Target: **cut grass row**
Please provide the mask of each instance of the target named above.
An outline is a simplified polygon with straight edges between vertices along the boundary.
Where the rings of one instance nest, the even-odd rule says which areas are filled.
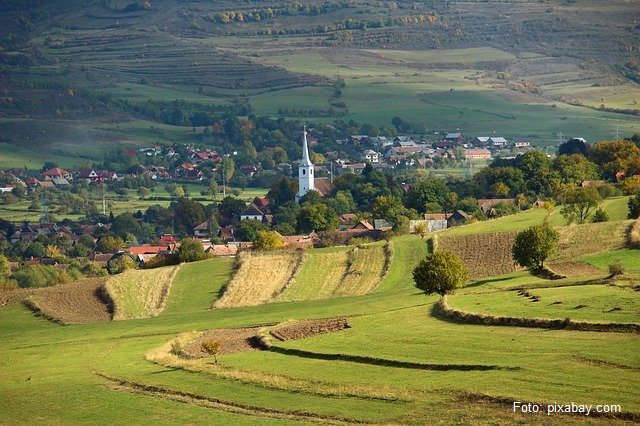
[[[178,265],[147,270],[128,270],[120,274],[110,277],[104,285],[106,291],[114,306],[113,320],[120,320],[153,317],[159,315],[165,307],[166,301],[171,288],[171,284],[178,270]]]

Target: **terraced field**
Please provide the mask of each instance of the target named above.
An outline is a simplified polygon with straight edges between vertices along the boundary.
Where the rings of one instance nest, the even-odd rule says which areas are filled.
[[[238,255],[237,271],[225,290],[224,295],[214,303],[213,308],[248,306],[260,305],[273,299],[284,290],[298,270],[303,259],[303,252],[297,252],[260,254],[245,252]]]
[[[182,265],[176,275],[164,310],[158,317],[62,327],[30,313],[23,305],[13,303],[0,308],[0,356],[1,392],[5,397],[0,421],[21,424],[26,417],[46,423],[120,422],[256,424],[331,423],[420,424],[437,423],[583,423],[585,415],[558,414],[549,420],[545,414],[513,413],[512,400],[539,403],[543,408],[554,403],[620,404],[622,413],[593,414],[585,420],[600,422],[637,421],[640,416],[640,363],[636,355],[638,334],[477,325],[446,321],[432,314],[437,297],[426,297],[411,287],[410,267],[425,249],[425,242],[415,236],[392,240],[391,265],[377,291],[358,296],[294,301],[224,309],[209,309],[213,301],[218,300],[229,282],[237,281],[242,267],[234,272],[231,259],[214,259]],[[450,299],[454,307],[469,302],[469,309],[491,308],[512,310],[540,309],[539,315],[563,314],[577,303],[590,306],[574,310],[586,320],[631,320],[640,292],[591,284],[579,287],[547,288],[541,280],[523,272],[472,283]],[[201,337],[224,341],[217,365],[197,348]],[[267,336],[274,329],[295,339],[271,340],[271,347],[257,349],[246,341],[254,335]],[[263,281],[276,276],[265,264],[277,265],[277,259],[262,258],[251,267]],[[508,289],[523,286],[541,299],[536,303]],[[314,330],[330,329],[346,320],[350,328],[304,337]],[[605,298],[617,292],[621,297],[614,302],[622,310],[611,310]],[[373,246],[378,254],[361,249],[357,252],[379,257],[383,246]],[[336,249],[316,251],[313,255],[335,253]],[[282,275],[284,282],[293,268],[288,265]],[[185,354],[174,345],[175,340],[181,341]],[[315,294],[311,285],[304,290],[313,298]],[[282,265],[297,263],[295,256]],[[70,408],[82,405],[83,412]],[[355,258],[352,265],[364,265]]]
[[[179,268],[178,266],[171,266],[148,270],[129,270],[109,278],[104,285],[107,294],[112,301],[114,306],[113,320],[120,320],[153,317],[159,315],[165,307],[166,301],[171,288],[171,284]]]

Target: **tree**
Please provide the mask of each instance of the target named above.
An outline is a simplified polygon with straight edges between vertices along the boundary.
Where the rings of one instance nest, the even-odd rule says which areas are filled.
[[[270,203],[276,206],[280,206],[290,201],[294,201],[296,194],[298,190],[298,184],[296,180],[286,177],[275,181],[271,188],[267,194],[267,198],[269,199]]]
[[[9,267],[9,263],[8,259],[5,255],[1,254],[0,255],[0,276],[2,276],[8,274],[10,270]]]
[[[240,241],[256,241],[258,232],[268,230],[268,226],[258,220],[244,219],[246,220],[241,220],[237,227],[236,226],[235,237]]]
[[[132,269],[136,267],[135,261],[127,254],[122,255],[111,259],[107,262],[107,268],[108,272],[112,275],[121,273],[128,269]]]
[[[590,215],[591,211],[597,207],[602,198],[596,188],[592,187],[585,188],[578,188],[572,189],[566,192],[563,197],[563,205],[561,212],[569,224],[575,221],[579,223],[584,223]]]
[[[592,158],[593,162],[600,166],[603,177],[610,179],[615,179],[615,175],[620,172],[630,176],[640,172],[640,149],[633,142],[629,141],[615,140],[617,141],[602,141],[593,146]]]
[[[435,293],[439,294],[443,296],[454,291],[454,289],[459,287],[465,283],[468,278],[468,273],[466,268],[460,257],[454,253],[447,251],[437,251],[437,252],[429,254],[413,269],[413,277],[416,287],[428,295]]]
[[[540,270],[544,269],[544,261],[555,252],[559,238],[558,232],[551,227],[548,223],[544,222],[543,224],[533,226],[518,233],[512,248],[512,256],[515,262],[520,265],[529,269]]]
[[[416,210],[420,213],[424,213],[426,208],[427,203],[437,203],[444,206],[447,202],[449,191],[443,179],[424,179],[417,182],[408,192],[405,200],[405,204],[408,208],[412,208]]]
[[[640,218],[640,194],[639,193],[638,195],[631,197],[628,202],[628,206],[629,210],[628,217],[630,219],[635,219]]]
[[[553,161],[552,166],[559,174],[561,183],[566,184],[572,184],[578,186],[582,182],[588,180],[593,180],[598,178],[598,169],[596,165],[590,161],[582,154],[571,154],[569,155],[558,155]]]
[[[202,343],[202,349],[209,354],[213,356],[216,364],[217,364],[217,355],[219,352],[221,348],[222,344],[219,340],[207,340]]]
[[[591,151],[591,147],[584,139],[580,138],[573,138],[568,141],[560,145],[558,151],[558,155],[565,155],[580,154],[586,157],[588,157]]]
[[[46,249],[44,245],[40,242],[39,241],[35,241],[28,246],[24,254],[27,256],[29,256],[41,258],[46,256]]]
[[[277,249],[283,245],[283,241],[282,237],[279,233],[274,231],[260,230],[257,234],[256,238],[254,242],[254,247],[258,250],[262,250],[264,251]]]
[[[609,221],[609,215],[602,208],[598,208],[594,213],[591,219],[591,222],[596,223]]]
[[[314,231],[325,231],[334,230],[338,225],[338,220],[337,215],[333,209],[324,204],[308,204],[301,207],[297,217],[297,222],[296,227],[298,232],[307,233]]]
[[[192,262],[206,259],[207,255],[204,250],[203,245],[199,240],[192,238],[186,238],[181,241],[180,246],[178,250],[178,255],[180,262]]]
[[[137,192],[141,199],[142,198],[146,198],[150,192],[149,189],[143,186],[139,186],[141,187],[138,187]]]
[[[95,251],[101,253],[114,253],[121,249],[125,246],[124,242],[121,238],[112,236],[105,236],[100,238],[97,242],[95,247]]]

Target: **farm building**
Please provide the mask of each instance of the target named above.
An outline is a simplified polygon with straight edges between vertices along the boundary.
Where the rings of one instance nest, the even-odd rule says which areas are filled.
[[[482,148],[476,148],[474,149],[465,149],[465,158],[468,160],[490,160],[491,158],[491,153],[488,149]]]

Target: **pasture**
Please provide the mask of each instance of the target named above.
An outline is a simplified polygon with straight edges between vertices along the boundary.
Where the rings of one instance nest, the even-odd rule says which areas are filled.
[[[379,285],[365,294],[322,298],[324,279],[336,281],[347,268],[365,268],[366,262],[347,257],[361,254],[379,269],[384,262],[384,245],[368,245],[351,254],[352,247],[310,250],[303,256],[297,253],[253,255],[234,268],[233,259],[218,258],[182,265],[173,279],[164,310],[153,318],[60,326],[30,312],[23,305],[11,304],[0,308],[0,373],[5,379],[0,385],[5,402],[0,419],[6,423],[152,422],[160,424],[191,423],[398,423],[402,424],[449,423],[533,423],[616,422],[616,418],[513,413],[511,402],[621,404],[620,420],[637,420],[640,413],[640,363],[636,355],[638,334],[474,325],[446,321],[434,314],[435,296],[424,296],[413,287],[410,271],[426,251],[426,242],[418,236],[392,238],[387,253],[389,264]],[[594,277],[572,277],[551,283],[521,271],[471,282],[448,299],[454,308],[500,315],[638,323],[638,293],[623,279],[614,287],[597,281],[607,274],[603,271]],[[346,318],[349,328],[282,341],[268,337],[272,329],[291,330],[301,319]],[[195,349],[204,335],[223,341],[217,365],[209,356],[181,357],[171,353],[176,338]],[[623,250],[587,255],[581,259],[605,270],[610,258],[618,257],[632,267],[638,252]],[[258,351],[246,342],[247,336],[267,336],[271,347]],[[232,297],[244,307],[211,308]],[[287,289],[272,302],[258,305],[247,301],[268,301],[289,282]],[[254,290],[241,297],[235,286]],[[517,294],[524,287],[530,296]]]

